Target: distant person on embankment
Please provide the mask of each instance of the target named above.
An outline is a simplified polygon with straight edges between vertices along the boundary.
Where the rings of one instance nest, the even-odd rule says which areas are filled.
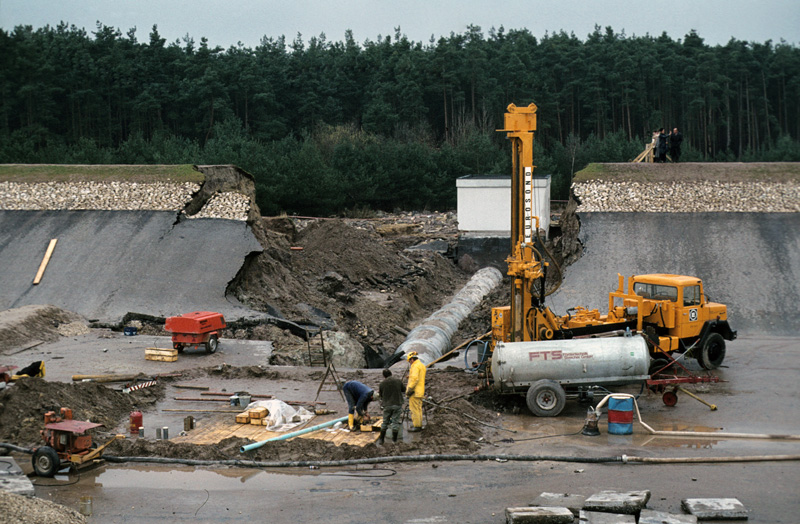
[[[679,160],[681,153],[681,146],[683,137],[676,126],[672,132],[669,136],[669,145],[670,155],[672,162],[676,163],[680,161]]]
[[[658,138],[657,136],[655,155],[654,161],[660,163],[666,162],[667,148],[667,136],[663,127],[658,130]]]

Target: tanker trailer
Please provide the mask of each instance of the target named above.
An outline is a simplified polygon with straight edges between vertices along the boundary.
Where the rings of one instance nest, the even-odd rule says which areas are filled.
[[[567,393],[573,394],[587,391],[592,386],[619,385],[643,382],[649,378],[648,371],[650,359],[647,345],[643,336],[627,336],[519,342],[497,342],[491,360],[490,387],[499,394],[524,394],[528,408],[537,416],[552,417],[559,415],[565,406]]]

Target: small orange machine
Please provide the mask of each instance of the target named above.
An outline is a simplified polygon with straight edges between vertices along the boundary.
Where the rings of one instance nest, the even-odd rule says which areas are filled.
[[[62,467],[82,468],[99,462],[103,449],[116,440],[125,437],[118,434],[99,448],[92,440],[92,436],[85,431],[102,426],[102,424],[73,420],[71,409],[61,407],[59,418],[53,410],[44,414],[45,427],[41,432],[45,445],[35,449],[32,459],[32,464],[36,475],[44,477],[53,477]]]
[[[201,344],[205,346],[206,352],[210,354],[216,351],[221,331],[227,326],[222,314],[214,312],[197,311],[181,315],[169,317],[165,321],[165,330],[172,333],[172,346],[180,352],[186,347],[192,346],[196,348]]]

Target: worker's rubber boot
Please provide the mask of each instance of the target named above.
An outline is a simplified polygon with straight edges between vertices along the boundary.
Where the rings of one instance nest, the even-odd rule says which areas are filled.
[[[392,438],[392,442],[395,443],[398,441],[399,433],[400,435],[400,430],[397,430],[393,432]]]
[[[385,438],[387,430],[386,429],[382,429],[380,433],[379,437],[377,441],[378,445],[379,445],[383,446],[385,442]]]
[[[353,414],[349,414],[348,417],[348,428],[352,431],[354,428],[354,416]]]

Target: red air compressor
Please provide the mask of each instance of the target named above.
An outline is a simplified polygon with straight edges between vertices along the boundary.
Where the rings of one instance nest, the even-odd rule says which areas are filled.
[[[216,351],[221,330],[225,328],[226,324],[222,314],[214,312],[197,311],[181,315],[168,317],[165,323],[165,330],[172,333],[172,340],[173,346],[180,353],[186,347],[192,346],[196,348],[201,345],[205,346],[206,352],[210,354]]]

